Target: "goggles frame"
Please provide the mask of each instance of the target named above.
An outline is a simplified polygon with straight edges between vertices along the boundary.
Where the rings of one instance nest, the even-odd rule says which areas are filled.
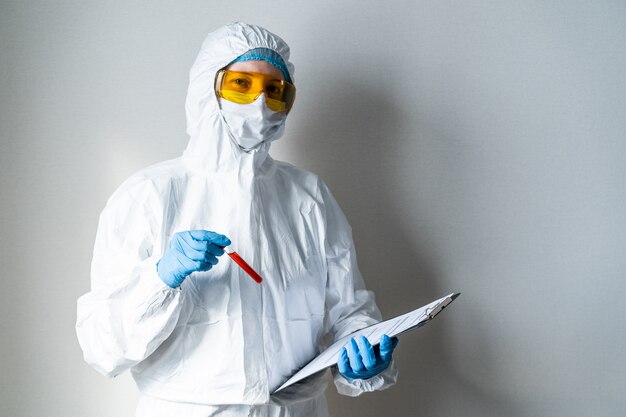
[[[295,100],[296,91],[296,87],[292,84],[285,80],[281,80],[269,74],[263,73],[244,71],[237,71],[222,69],[216,73],[214,85],[214,89],[217,97],[240,104],[249,104],[253,102],[264,92],[266,103],[271,110],[288,114],[292,107]],[[268,88],[274,88],[279,91],[268,91]],[[250,83],[250,86],[243,85],[242,83]]]

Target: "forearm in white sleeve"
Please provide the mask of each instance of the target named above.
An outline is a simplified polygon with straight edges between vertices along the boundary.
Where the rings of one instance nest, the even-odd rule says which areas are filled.
[[[350,227],[342,211],[326,187],[322,183],[321,190],[325,207],[326,219],[326,241],[325,246],[327,270],[326,305],[328,320],[329,331],[335,341],[355,331],[376,323],[382,320],[381,314],[376,304],[373,292],[367,290],[357,264],[356,255]],[[356,396],[366,392],[388,388],[396,382],[398,372],[393,361],[386,370],[380,374],[369,379],[349,381],[338,373],[336,367],[333,368],[334,381],[339,393],[345,395]]]
[[[361,393],[386,389],[395,384],[398,376],[398,371],[395,365],[395,361],[393,359],[392,361],[387,369],[381,373],[369,379],[361,379],[349,380],[339,373],[336,367],[332,367],[333,380],[339,394],[353,397],[363,394]]]
[[[86,362],[105,376],[114,377],[148,357],[173,331],[180,313],[180,290],[171,288],[162,282],[157,273],[156,266],[159,256],[152,256],[152,250],[154,237],[142,213],[134,215],[132,210],[120,215],[120,207],[106,207],[101,216],[94,251],[91,275],[91,291],[78,299],[76,331]],[[120,224],[121,217],[124,223]]]

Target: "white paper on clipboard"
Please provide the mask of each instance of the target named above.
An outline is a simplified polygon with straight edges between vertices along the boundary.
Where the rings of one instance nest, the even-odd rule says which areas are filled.
[[[291,385],[328,367],[335,365],[341,348],[346,345],[350,338],[364,335],[373,344],[381,338],[384,333],[391,337],[395,336],[422,326],[431,320],[461,294],[459,293],[452,293],[408,313],[381,322],[359,330],[338,340],[320,354],[301,369],[276,390],[273,392],[276,393]]]

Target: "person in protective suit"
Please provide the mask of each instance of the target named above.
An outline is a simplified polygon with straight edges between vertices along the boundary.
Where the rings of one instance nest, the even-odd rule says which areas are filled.
[[[141,393],[136,417],[279,416],[327,416],[324,374],[317,374],[275,395],[271,395],[284,381],[335,340],[381,320],[380,313],[358,270],[350,226],[326,184],[316,175],[269,157],[270,144],[283,134],[286,118],[295,97],[294,68],[289,59],[289,47],[282,39],[263,28],[238,22],[209,33],[192,67],[185,108],[190,139],[182,157],[156,164],[133,175],[112,194],[100,216],[91,269],[91,291],[78,299],[76,332],[87,363],[106,376],[114,377],[129,369]],[[373,349],[367,340],[353,340],[345,347],[332,370],[338,392],[353,397],[364,392],[383,389],[395,383],[398,374],[390,356],[397,341],[384,336],[379,348]],[[218,259],[229,244],[265,279],[259,285],[230,259]]]

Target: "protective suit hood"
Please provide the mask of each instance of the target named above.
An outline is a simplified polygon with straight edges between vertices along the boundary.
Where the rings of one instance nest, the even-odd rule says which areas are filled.
[[[253,174],[263,164],[269,151],[270,143],[266,141],[252,151],[245,151],[234,141],[224,120],[214,88],[214,81],[217,72],[243,53],[255,48],[266,48],[274,50],[282,57],[293,80],[294,66],[289,60],[290,51],[288,45],[279,37],[261,27],[239,22],[234,22],[218,29],[207,36],[203,42],[201,49],[190,71],[190,80],[186,100],[187,133],[190,137],[188,145],[183,154],[183,161],[195,170],[216,173],[226,173]]]

